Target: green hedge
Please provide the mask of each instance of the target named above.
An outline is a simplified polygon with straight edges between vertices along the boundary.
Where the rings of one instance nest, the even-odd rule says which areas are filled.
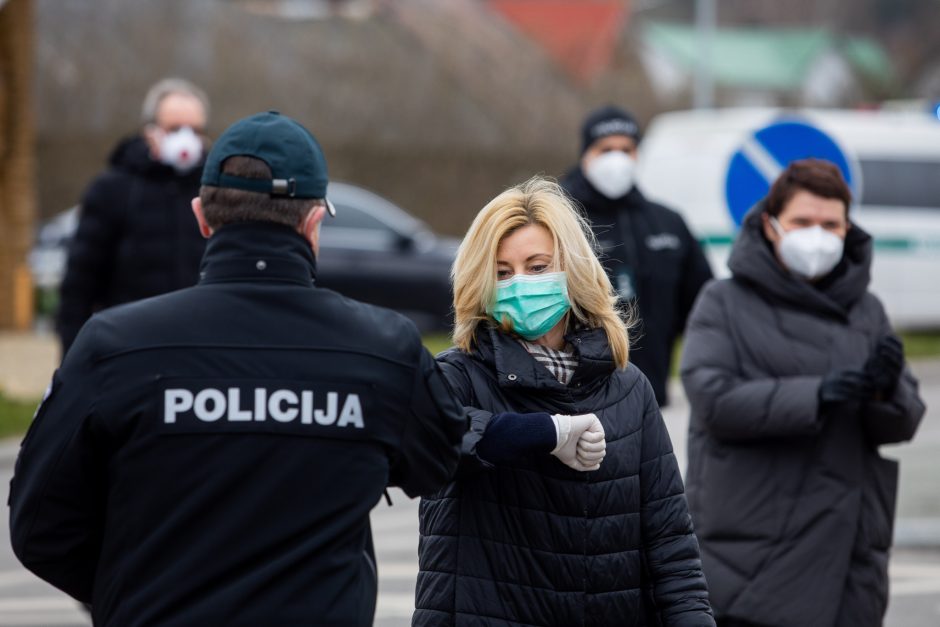
[[[38,399],[26,401],[15,399],[10,399],[0,392],[0,438],[15,436],[23,434],[28,427],[31,421],[39,402]]]

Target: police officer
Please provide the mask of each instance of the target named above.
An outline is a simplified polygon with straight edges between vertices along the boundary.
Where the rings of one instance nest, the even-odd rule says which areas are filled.
[[[429,494],[443,487],[456,467],[465,421],[412,323],[396,313],[356,302],[314,285],[320,222],[328,211],[326,162],[316,139],[296,121],[271,111],[244,119],[231,126],[211,149],[193,209],[201,231],[209,239],[198,286],[99,312],[83,327],[54,380],[22,445],[11,489],[11,533],[14,552],[27,568],[80,601],[92,603],[95,625],[372,625],[377,583],[368,516],[387,485],[399,486],[410,496]]]
[[[700,289],[712,276],[708,263],[699,245],[678,213],[647,199],[635,185],[635,168],[640,138],[639,125],[631,114],[615,106],[605,106],[594,111],[585,119],[582,129],[582,154],[578,164],[567,173],[560,182],[568,193],[584,207],[603,253],[602,261],[622,302],[639,314],[639,327],[630,334],[636,339],[630,351],[630,360],[649,378],[660,406],[667,403],[666,390],[674,341],[683,330],[691,308]]]

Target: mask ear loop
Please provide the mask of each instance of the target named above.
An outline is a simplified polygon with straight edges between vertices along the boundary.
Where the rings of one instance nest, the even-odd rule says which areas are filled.
[[[772,226],[779,236],[784,237],[787,233],[777,219],[776,216],[770,216],[769,220]]]

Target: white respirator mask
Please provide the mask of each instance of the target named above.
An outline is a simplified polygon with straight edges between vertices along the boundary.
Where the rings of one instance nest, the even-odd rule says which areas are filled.
[[[601,154],[594,158],[583,168],[586,179],[601,193],[609,199],[617,199],[622,197],[634,187],[635,167],[635,161],[633,157],[619,150],[613,150]]]
[[[180,174],[184,174],[194,169],[200,162],[203,152],[203,143],[199,136],[189,127],[184,127],[172,132],[163,132],[159,139],[159,153],[161,162],[172,167]]]
[[[828,274],[841,260],[844,248],[843,239],[818,225],[785,231],[775,217],[770,217],[771,224],[781,238],[778,248],[780,257],[789,270],[807,280],[812,280]]]

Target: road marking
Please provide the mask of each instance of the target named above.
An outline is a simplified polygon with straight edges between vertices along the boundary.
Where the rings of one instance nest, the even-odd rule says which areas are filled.
[[[890,587],[891,596],[907,596],[940,593],[940,565],[935,565],[902,563],[889,565]]]
[[[380,581],[386,579],[393,580],[409,579],[416,580],[419,571],[417,559],[412,562],[382,562],[380,557],[378,560],[378,572]]]
[[[78,602],[64,595],[21,598],[5,599],[0,599],[0,613],[17,612],[29,612],[37,610],[58,610],[71,609],[79,612],[79,607]]]
[[[940,578],[940,565],[931,565],[919,564],[901,563],[899,564],[891,564],[889,567],[889,572],[892,578],[896,577],[905,578]]]
[[[15,625],[18,627],[24,627],[34,625],[45,627],[65,625],[69,626],[80,625],[86,625],[91,626],[91,622],[89,618],[85,617],[78,613],[63,613],[21,614],[15,614],[7,616],[0,616],[0,624],[7,625]]]
[[[22,570],[0,572],[0,588],[9,587],[30,583],[36,583],[40,581],[40,579],[28,571],[20,569]]]
[[[415,606],[415,598],[413,594],[409,593],[388,593],[386,594],[379,594],[376,609],[376,619],[383,618],[396,618],[401,617],[410,618],[414,612]]]

